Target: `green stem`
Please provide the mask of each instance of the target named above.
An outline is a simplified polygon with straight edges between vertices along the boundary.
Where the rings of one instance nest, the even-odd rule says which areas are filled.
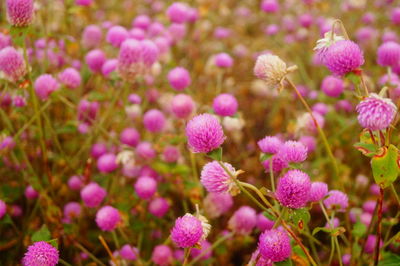
[[[95,262],[102,266],[107,266],[103,263],[94,255],[81,245],[79,243],[75,243],[75,246],[85,253]]]
[[[192,248],[191,247],[189,248],[185,248],[185,252],[183,266],[185,266],[189,263],[188,262],[190,256],[190,252]]]
[[[117,248],[120,249],[120,245],[116,234],[115,231],[116,230],[113,230],[111,231],[113,239]]]
[[[274,179],[273,166],[273,157],[271,157],[270,160],[269,164],[270,174],[270,179],[271,183],[272,191],[275,192],[275,183]]]
[[[71,264],[60,258],[59,259],[60,264],[62,264],[66,266],[73,266]]]
[[[390,186],[391,189],[394,195],[399,206],[400,208],[400,198],[393,184],[393,182]]]
[[[281,212],[280,213],[280,214],[274,224],[273,228],[277,228],[281,222],[283,220],[287,210],[287,208],[283,207]]]

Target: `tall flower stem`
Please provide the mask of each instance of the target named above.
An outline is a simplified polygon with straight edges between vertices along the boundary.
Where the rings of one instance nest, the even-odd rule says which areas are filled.
[[[184,257],[184,261],[182,265],[184,266],[188,265],[189,258],[190,254],[190,252],[192,248],[191,247],[189,248],[185,248],[185,252],[184,250],[185,254]]]
[[[269,164],[270,174],[271,187],[273,192],[275,192],[275,183],[273,169],[273,159],[271,156]]]
[[[382,215],[383,203],[384,191],[382,187],[380,187],[380,193],[378,203],[378,211],[377,230],[377,234],[375,248],[375,253],[374,264],[375,266],[378,265],[380,252],[380,243],[382,232]]]
[[[335,247],[332,245],[335,245],[337,250],[338,256],[338,258],[340,266],[343,265],[339,242],[338,241],[337,236],[335,236],[331,235],[332,241],[331,240],[332,248],[331,253],[329,261],[332,259]],[[332,215],[331,219],[330,219],[324,206],[322,202],[323,201],[319,201],[319,204],[322,211],[326,219],[328,224],[331,228],[332,230],[334,227],[333,223],[334,217],[334,213],[333,211]]]
[[[316,126],[318,132],[323,142],[324,146],[332,164],[335,174],[337,180],[339,176],[339,172],[336,160],[334,156],[326,136],[315,118],[311,109],[301,94],[298,90],[296,86],[290,79],[286,77],[285,79],[294,90],[302,103],[312,118]]]

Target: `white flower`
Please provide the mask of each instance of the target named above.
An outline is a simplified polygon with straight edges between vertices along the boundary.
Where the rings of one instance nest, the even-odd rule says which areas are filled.
[[[134,164],[134,152],[130,150],[124,150],[117,154],[117,162],[118,164],[121,163],[124,165],[129,164],[127,163]]]
[[[222,123],[223,127],[228,131],[238,131],[242,130],[242,129],[244,125],[244,120],[239,118],[231,117],[224,117]]]
[[[318,40],[315,47],[314,46],[314,51],[315,51],[319,52],[324,51],[333,44],[338,41],[344,40],[344,37],[339,35],[336,35],[334,32],[332,36],[332,31],[329,31],[324,34],[324,38]]]

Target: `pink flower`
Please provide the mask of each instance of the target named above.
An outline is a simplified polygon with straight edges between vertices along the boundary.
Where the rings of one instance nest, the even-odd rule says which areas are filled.
[[[175,224],[171,232],[171,239],[178,247],[183,248],[191,247],[195,245],[195,244],[199,242],[203,234],[203,230],[201,221],[197,218],[189,214],[183,216],[176,219]]]
[[[24,27],[30,25],[32,22],[34,14],[34,1],[32,0],[7,0],[6,2],[7,16],[9,23],[14,26],[19,27]]]
[[[305,173],[299,170],[290,170],[282,177],[278,181],[277,189],[275,194],[278,200],[283,206],[296,209],[304,207],[308,201],[310,196],[311,184],[309,176]]]
[[[44,241],[39,241],[29,246],[27,251],[24,256],[22,260],[22,265],[25,266],[35,266],[39,265],[46,266],[53,266],[57,265],[59,258],[59,251],[54,247],[50,244]]]
[[[286,232],[276,229],[266,230],[266,231],[260,235],[258,245],[259,250],[261,255],[264,259],[268,259],[274,262],[277,262],[285,260],[290,257],[291,251],[290,239]]]
[[[364,64],[364,58],[363,53],[360,48],[357,44],[351,41],[347,40],[342,40],[336,42],[329,47],[327,51],[325,56],[324,63],[329,70],[334,74],[338,76],[343,76],[354,70],[355,70]]]
[[[101,230],[104,231],[111,231],[115,229],[120,221],[121,221],[121,217],[119,211],[115,208],[111,206],[105,206],[103,207],[97,211],[95,221],[96,219],[96,223]]]

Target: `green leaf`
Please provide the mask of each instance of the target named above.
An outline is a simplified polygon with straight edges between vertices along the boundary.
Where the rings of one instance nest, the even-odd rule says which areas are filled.
[[[267,212],[263,212],[263,215],[267,218],[272,221],[275,221],[276,219],[273,215]]]
[[[67,124],[67,125],[57,128],[56,131],[57,134],[62,134],[75,133],[77,131],[77,127],[75,125],[71,124]]]
[[[262,153],[261,153],[259,158],[260,162],[264,162],[266,160],[270,159],[272,156],[273,155]]]
[[[358,142],[354,144],[354,147],[358,150],[364,155],[368,157],[372,157],[376,155],[377,151],[377,148],[375,144],[371,143],[368,143]]]
[[[307,256],[306,255],[300,246],[297,245],[293,247],[293,253],[306,260],[307,260]]]
[[[46,225],[43,225],[40,229],[33,234],[31,238],[33,242],[44,241],[49,241],[51,239],[51,235],[49,230],[48,229]]]
[[[367,229],[366,225],[364,225],[364,224],[360,222],[356,222],[354,225],[352,232],[352,233],[355,237],[359,237],[360,238],[365,234]]]
[[[280,262],[275,262],[274,265],[277,266],[289,266],[293,265],[292,262],[292,260],[288,259],[289,260],[285,260]]]
[[[314,235],[320,231],[322,231],[330,233],[332,230],[330,228],[322,227],[317,227],[313,229],[312,234],[313,235]]]
[[[398,157],[399,159],[398,150],[395,146],[391,144],[388,148],[382,147],[378,154],[373,157],[371,161],[372,170],[374,178],[376,183],[383,188],[385,188],[389,186],[397,179],[399,172]]]
[[[1,220],[0,218],[0,224],[13,224],[13,222],[11,218],[7,213]]]
[[[289,219],[301,230],[303,229],[305,225],[307,225],[310,220],[311,217],[309,212],[307,209],[304,208],[300,209],[292,210],[289,214]]]
[[[216,149],[208,153],[207,152],[207,156],[215,160],[220,161],[222,160],[222,148],[217,148],[219,149]]]
[[[378,266],[396,266],[400,265],[400,256],[392,253],[390,252],[385,252],[383,255],[383,259],[379,262]]]
[[[13,43],[18,46],[21,47],[23,47],[26,36],[29,31],[29,27],[19,27],[11,26],[10,29],[10,34],[12,38]]]
[[[54,239],[47,241],[47,242],[57,249],[58,249],[58,239]]]
[[[361,81],[360,76],[352,72],[348,73],[345,77],[350,80],[353,84],[358,85],[362,82]]]

